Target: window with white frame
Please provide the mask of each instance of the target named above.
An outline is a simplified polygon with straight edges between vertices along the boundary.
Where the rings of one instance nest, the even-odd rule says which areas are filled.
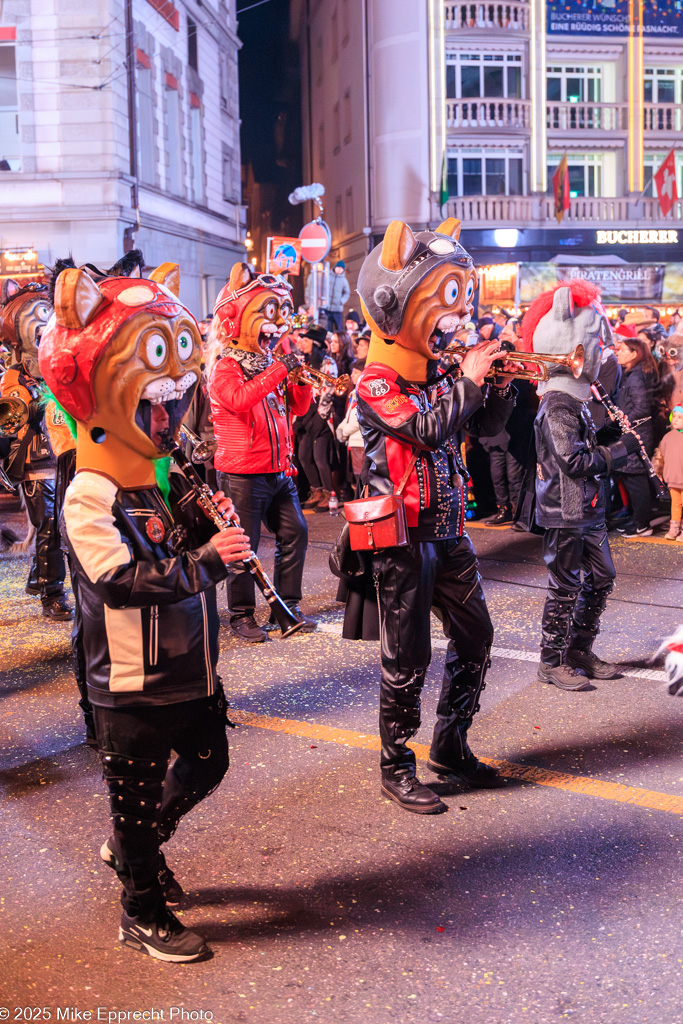
[[[663,104],[670,103],[682,104],[683,100],[683,66],[670,67],[644,68],[644,102],[649,103]]]
[[[16,62],[16,50],[14,44],[0,45],[0,161],[5,161],[2,165],[3,169],[17,171],[21,169],[20,150],[20,141],[18,121],[18,104]]]
[[[167,190],[176,195],[183,194],[183,154],[182,137],[180,125],[180,109],[178,89],[166,86],[164,99],[167,140]]]
[[[598,197],[602,195],[603,183],[603,154],[597,153],[576,154],[572,153],[567,155],[570,191],[570,198],[593,197]],[[564,154],[555,154],[549,153],[547,159],[548,193],[553,194],[552,177],[560,163]]]
[[[204,203],[204,153],[201,111],[199,107],[191,106],[190,111],[191,170],[191,178],[192,200],[196,203]]]
[[[513,53],[490,54],[484,55],[457,53],[448,53],[447,57],[446,70],[446,94],[449,99],[494,97],[521,98],[523,94],[522,55]]]
[[[153,86],[151,65],[147,66],[138,63],[136,70],[136,91],[139,175],[142,180],[152,184],[156,183],[156,168],[155,119],[154,114],[155,100]]]
[[[547,99],[549,103],[557,102],[568,103],[600,102],[602,95],[602,70],[600,66],[557,65],[547,67],[546,78]]]
[[[471,149],[460,151],[450,151],[448,155],[448,187],[450,196],[504,196],[524,194],[523,154],[520,149]]]

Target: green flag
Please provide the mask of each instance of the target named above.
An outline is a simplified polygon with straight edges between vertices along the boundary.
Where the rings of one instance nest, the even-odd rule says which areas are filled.
[[[441,214],[443,217],[443,207],[449,199],[448,174],[448,164],[446,151],[444,150],[442,162],[442,168],[440,192],[440,208]]]

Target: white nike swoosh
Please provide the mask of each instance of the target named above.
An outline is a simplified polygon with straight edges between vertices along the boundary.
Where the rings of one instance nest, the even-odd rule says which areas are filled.
[[[143,927],[138,925],[138,929],[144,934],[150,937],[153,935],[153,930],[144,928]]]

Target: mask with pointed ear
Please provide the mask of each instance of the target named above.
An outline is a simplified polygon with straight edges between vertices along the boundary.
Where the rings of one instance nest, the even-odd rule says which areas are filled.
[[[174,263],[167,262],[162,264],[150,273],[149,279],[168,288],[176,297],[179,293],[180,285],[180,272],[179,265]]]
[[[20,290],[20,286],[18,282],[9,278],[7,278],[2,280],[0,287],[0,303],[4,304],[14,295]]]
[[[250,283],[253,277],[249,265],[245,263],[239,262],[233,265],[228,282],[228,290],[232,292],[236,292]]]
[[[103,299],[103,295],[87,271],[75,268],[64,270],[59,276],[55,288],[54,308],[57,322],[60,326],[72,329],[81,329],[85,327],[92,321]]]
[[[436,233],[447,235],[457,240],[460,238],[461,226],[461,221],[454,217],[449,217],[436,228]]]
[[[476,282],[472,259],[457,239],[461,223],[455,218],[447,218],[436,231],[425,231],[414,234],[408,225],[396,219],[389,224],[383,241],[367,257],[360,271],[357,288],[370,324],[377,334],[428,354],[428,339],[440,317],[450,315],[455,322],[471,312],[471,304]],[[419,343],[400,336],[405,313],[410,298],[428,276],[435,294],[420,295],[420,300],[429,299],[430,313],[420,328],[429,331]],[[444,285],[444,294],[438,289],[437,285]]]
[[[380,261],[384,268],[391,271],[401,271],[409,261],[411,255],[416,246],[416,238],[408,225],[395,219],[388,225],[382,245]]]
[[[574,302],[571,291],[569,287],[557,288],[553,298],[553,318],[558,321],[566,321],[571,319],[574,315]]]

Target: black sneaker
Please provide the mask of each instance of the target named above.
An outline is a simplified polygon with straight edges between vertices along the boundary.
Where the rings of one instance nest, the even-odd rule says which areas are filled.
[[[267,634],[265,630],[257,624],[253,615],[249,615],[233,620],[230,624],[231,631],[238,637],[243,640],[250,643],[259,643],[264,642],[267,638]]]
[[[508,507],[499,509],[497,514],[484,520],[486,526],[497,526],[508,525],[513,522],[513,517],[512,510]]]
[[[202,936],[184,927],[171,911],[165,910],[157,922],[147,922],[137,917],[132,917],[123,911],[119,931],[119,941],[128,946],[162,961],[179,963],[205,960],[213,955]]]
[[[73,618],[73,612],[69,604],[65,594],[58,594],[47,598],[43,601],[42,608],[42,615],[54,621],[71,621]]]
[[[473,788],[499,788],[507,784],[507,780],[500,774],[499,770],[482,762],[472,754],[470,758],[455,762],[449,765],[445,765],[435,760],[430,756],[427,762],[428,769],[437,774],[462,783]]]
[[[160,862],[161,866],[157,876],[166,902],[169,906],[178,906],[184,897],[185,893],[166,863],[163,853],[159,851]],[[100,850],[100,856],[103,862],[113,870],[118,871],[119,862],[114,851],[114,840],[111,836],[102,846]]]
[[[588,678],[609,679],[620,678],[621,674],[617,665],[603,661],[596,655],[592,652],[587,652],[576,649],[569,649],[566,656],[568,664],[573,668],[583,670]]]
[[[447,805],[429,788],[421,783],[413,774],[405,772],[397,775],[382,775],[381,791],[384,796],[394,801],[406,810],[414,813],[425,814],[440,813],[447,810]]]
[[[634,528],[627,530],[618,532],[621,532],[625,539],[635,539],[643,537],[648,537],[653,535],[653,529],[648,526],[646,527]]]
[[[558,666],[551,666],[540,663],[538,671],[538,679],[543,682],[550,683],[561,689],[569,691],[583,691],[593,689],[585,673],[580,669],[576,669],[567,664],[562,664]]]

